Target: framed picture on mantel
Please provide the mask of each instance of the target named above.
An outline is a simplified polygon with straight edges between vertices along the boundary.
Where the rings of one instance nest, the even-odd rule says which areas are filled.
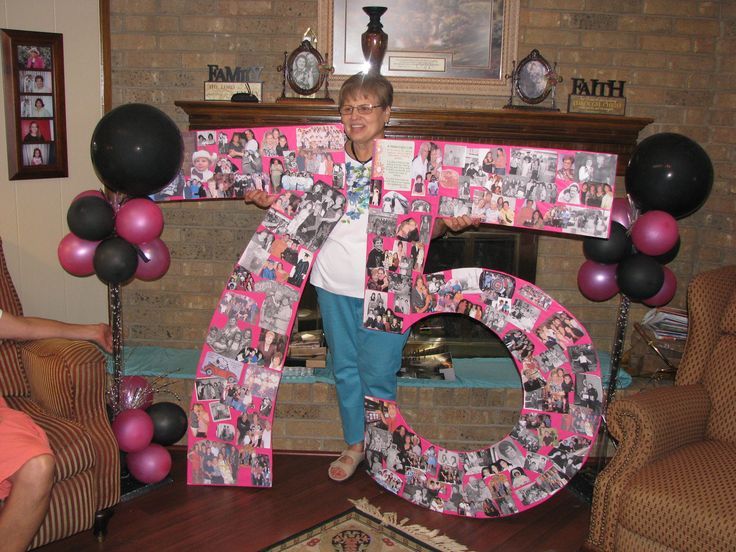
[[[398,91],[493,96],[508,96],[509,85],[506,76],[511,73],[516,55],[519,9],[519,0],[461,0],[454,2],[419,0],[387,0],[379,4],[388,8],[381,18],[381,23],[388,36],[388,46],[381,70],[382,74],[390,79]],[[361,45],[361,34],[367,29],[368,17],[363,11],[364,1],[348,0],[318,0],[318,16],[320,23],[318,37],[322,50],[330,53],[330,62],[336,70],[330,81],[340,81],[351,75],[361,71],[364,60]]]
[[[67,177],[68,173],[67,161],[63,55],[62,34],[0,29],[2,40],[6,126],[9,180]]]

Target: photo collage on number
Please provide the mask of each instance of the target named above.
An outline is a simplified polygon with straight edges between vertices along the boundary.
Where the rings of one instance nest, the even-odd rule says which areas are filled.
[[[586,203],[581,198],[562,203],[563,192],[573,184],[561,168],[575,169],[576,161],[592,159],[608,170],[591,176],[612,188],[616,158],[576,152],[421,141],[380,140],[376,144],[371,182],[366,266],[365,327],[401,332],[423,317],[440,312],[462,313],[475,318],[497,334],[506,345],[522,378],[523,396],[522,414],[509,435],[496,444],[476,451],[454,451],[435,445],[415,433],[392,401],[366,397],[366,456],[372,476],[387,489],[419,505],[448,514],[475,517],[505,516],[530,508],[560,490],[581,467],[588,454],[600,420],[602,392],[600,365],[590,338],[576,319],[537,286],[507,274],[477,267],[423,274],[424,261],[435,217],[470,215],[489,223],[569,233],[607,236],[611,205]],[[570,224],[554,225],[550,214],[569,212]]]
[[[339,125],[322,126],[215,130],[191,132],[187,137],[193,148],[181,176],[153,198],[159,200],[242,198],[247,190],[261,190],[270,194],[280,194],[249,241],[227,280],[209,327],[197,371],[190,416],[189,467],[189,484],[213,485],[272,486],[271,445],[274,405],[298,303],[316,252],[345,211],[343,132]]]
[[[22,150],[22,166],[35,167],[56,163],[56,132],[54,116],[54,95],[58,92],[53,90],[54,84],[52,46],[17,45],[18,80],[19,84],[20,118]]]

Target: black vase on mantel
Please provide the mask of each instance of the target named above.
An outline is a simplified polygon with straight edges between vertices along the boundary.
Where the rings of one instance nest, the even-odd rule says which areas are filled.
[[[380,18],[387,11],[387,7],[377,6],[367,6],[362,9],[370,18],[367,29],[361,36],[361,45],[365,60],[368,65],[367,73],[380,73],[380,69],[386,52],[388,41],[388,35],[382,30],[383,28]]]

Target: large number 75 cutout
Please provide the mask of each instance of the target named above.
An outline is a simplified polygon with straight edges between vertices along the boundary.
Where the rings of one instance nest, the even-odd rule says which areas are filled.
[[[371,476],[388,490],[412,502],[446,514],[474,517],[495,517],[513,514],[537,505],[564,487],[582,466],[595,440],[602,410],[601,368],[589,335],[573,315],[537,286],[508,274],[480,267],[463,268],[430,274],[422,274],[432,228],[438,216],[438,200],[382,190],[370,194],[371,205],[357,205],[339,189],[318,180],[308,191],[291,190],[282,193],[268,212],[234,268],[214,314],[198,366],[190,417],[188,483],[211,485],[272,486],[272,456],[271,439],[276,397],[297,307],[310,269],[322,243],[347,209],[369,209],[365,325],[380,331],[405,332],[420,319],[439,313],[455,313],[474,318],[498,335],[508,348],[521,376],[523,403],[519,418],[508,436],[479,450],[455,451],[436,445],[412,430],[395,402],[376,397],[366,397],[366,457]],[[350,163],[345,168],[345,179],[369,177],[351,173]],[[380,186],[381,179],[373,179],[371,186]]]

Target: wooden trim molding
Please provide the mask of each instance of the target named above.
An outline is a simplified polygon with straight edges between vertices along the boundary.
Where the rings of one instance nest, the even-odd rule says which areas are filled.
[[[428,110],[393,107],[386,133],[387,138],[423,139],[494,144],[520,145],[611,153],[618,155],[617,175],[623,175],[630,156],[637,143],[639,134],[654,119],[633,117],[621,117],[513,109],[493,110]],[[335,105],[260,103],[256,104],[204,101],[178,101],[174,103],[189,116],[189,130],[200,130],[222,128],[281,126],[340,122]]]

